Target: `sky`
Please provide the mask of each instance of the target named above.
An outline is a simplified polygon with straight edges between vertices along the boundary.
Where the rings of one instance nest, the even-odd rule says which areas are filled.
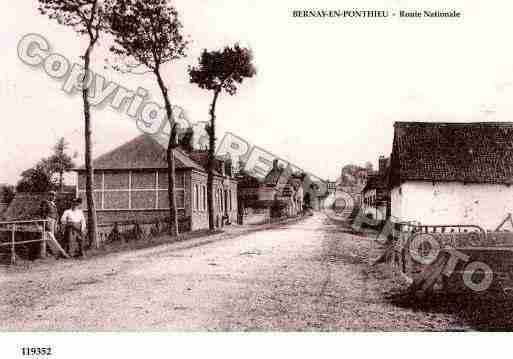
[[[175,4],[191,42],[186,58],[166,65],[163,73],[173,104],[183,107],[193,122],[207,121],[212,94],[189,83],[186,66],[196,64],[202,49],[217,49],[236,42],[252,48],[258,76],[243,82],[235,96],[221,95],[217,106],[218,138],[229,131],[324,179],[335,180],[344,165],[351,163],[362,165],[369,160],[376,166],[379,155],[390,155],[394,121],[512,121],[513,100],[513,48],[510,39],[513,28],[508,2],[384,0],[353,1],[303,0],[286,1],[216,0],[209,1],[175,0]],[[61,90],[62,81],[50,78],[43,69],[27,66],[17,57],[17,44],[28,33],[41,34],[50,42],[52,52],[60,53],[72,62],[79,62],[86,45],[86,39],[40,14],[35,0],[5,0],[0,5],[0,60],[3,70],[0,74],[0,102],[2,106],[2,125],[0,135],[0,183],[16,183],[21,172],[51,153],[51,148],[59,137],[65,137],[73,151],[77,151],[79,166],[83,163],[83,119],[81,94],[68,95]],[[410,9],[455,9],[462,12],[461,19],[330,19],[292,18],[292,11],[298,9],[385,9],[391,12]],[[135,124],[126,114],[107,107],[93,110],[93,132],[94,158],[141,134]],[[93,71],[134,91],[139,85],[149,90],[151,99],[162,104],[159,89],[152,75],[125,75],[104,66],[113,59],[108,51],[111,41],[105,36],[93,55]]]

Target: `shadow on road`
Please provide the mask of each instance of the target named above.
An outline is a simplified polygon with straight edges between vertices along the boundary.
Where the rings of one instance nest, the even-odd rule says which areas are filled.
[[[513,331],[513,298],[509,298],[501,293],[490,293],[479,295],[468,293],[444,293],[443,292],[430,294],[423,298],[419,298],[413,294],[401,293],[396,293],[387,297],[387,300],[392,304],[407,309],[429,313],[440,313],[452,315],[475,330],[484,331]]]

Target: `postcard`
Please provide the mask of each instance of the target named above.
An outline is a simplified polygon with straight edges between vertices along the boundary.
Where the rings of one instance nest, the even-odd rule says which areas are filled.
[[[0,328],[6,340],[0,346],[0,357],[37,358],[192,356],[214,355],[213,346],[226,355],[259,355],[310,355],[306,345],[336,349],[340,340],[352,356],[367,346],[381,356],[379,333],[386,332],[394,346],[424,342],[418,332],[438,332],[437,339],[443,341],[449,332],[509,332],[513,327],[513,64],[511,6],[503,2],[429,1],[404,0],[330,1],[41,0],[9,1],[0,4],[1,55],[0,98],[3,110],[0,161]],[[329,331],[332,340],[319,336]]]

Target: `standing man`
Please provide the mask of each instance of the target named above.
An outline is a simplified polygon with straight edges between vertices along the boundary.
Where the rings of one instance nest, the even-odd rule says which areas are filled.
[[[45,236],[49,236],[49,239],[46,239],[46,244],[48,244],[51,250],[53,255],[59,257],[69,258],[68,254],[64,250],[59,244],[56,239],[55,235],[57,223],[59,217],[57,208],[55,202],[56,198],[56,194],[53,190],[49,194],[49,199],[42,202],[40,207],[41,213],[41,218],[46,220],[45,229]]]
[[[75,257],[85,258],[83,234],[85,233],[86,225],[84,214],[80,208],[79,208],[82,202],[82,198],[75,198],[72,202],[71,208],[64,211],[61,219],[61,223],[64,228],[65,244],[68,253]],[[77,251],[74,251],[75,243],[78,247]]]
[[[49,194],[49,200],[44,200],[41,204],[41,217],[47,221],[47,226],[46,231],[51,233],[53,237],[55,237],[56,225],[59,217],[57,208],[55,203],[56,197],[56,193],[52,190]]]

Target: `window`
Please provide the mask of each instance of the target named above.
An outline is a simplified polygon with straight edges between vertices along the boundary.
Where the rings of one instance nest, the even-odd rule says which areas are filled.
[[[194,185],[192,191],[192,210],[195,211],[197,210],[197,187],[198,186]]]
[[[199,211],[203,211],[203,187],[202,185],[198,185],[198,209]]]
[[[177,189],[175,195],[176,205],[177,209],[184,209],[185,207],[185,191],[182,189]]]
[[[194,190],[195,196],[194,201],[195,209],[198,210],[199,210],[200,203],[199,202],[200,198],[199,191],[199,185],[197,184],[195,184],[195,192]]]
[[[206,186],[202,186],[202,210],[205,211],[207,210],[207,191]]]

